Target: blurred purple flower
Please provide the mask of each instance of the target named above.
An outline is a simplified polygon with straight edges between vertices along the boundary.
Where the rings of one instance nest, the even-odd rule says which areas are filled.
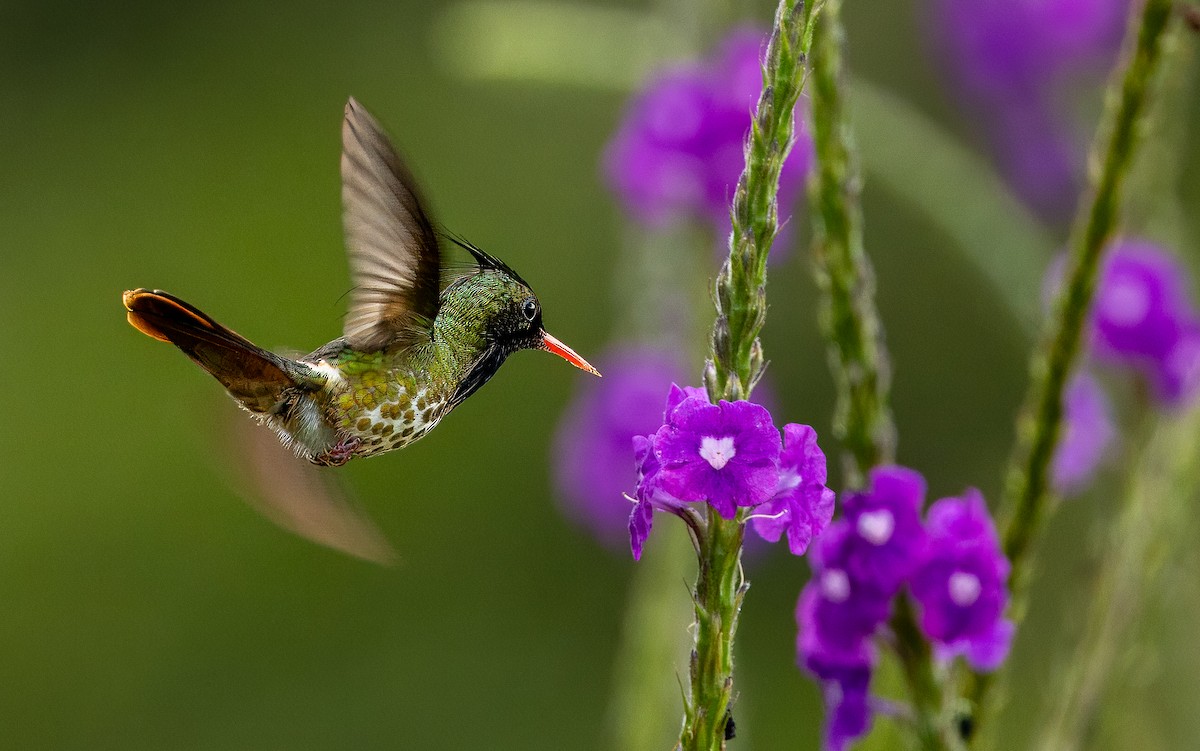
[[[978,490],[970,489],[961,498],[944,498],[931,505],[926,520],[929,543],[920,565],[909,582],[913,596],[920,606],[920,623],[926,634],[939,645],[965,654],[969,660],[982,655],[990,656],[985,665],[973,664],[977,669],[984,669],[1004,659],[1012,629],[997,628],[1008,600],[1007,583],[1009,564],[1003,555],[984,500]]]
[[[960,656],[964,658],[971,667],[980,672],[992,672],[998,669],[1006,659],[1010,651],[1016,628],[1014,622],[1000,617],[994,621],[989,630],[974,637],[947,644],[934,643],[934,654],[939,661],[946,662]]]
[[[871,716],[868,690],[876,654],[869,638],[888,617],[889,597],[852,580],[846,568],[847,560],[856,550],[856,534],[847,522],[839,521],[832,524],[817,541],[813,559],[814,577],[803,589],[796,609],[798,658],[801,664],[821,681],[827,707],[825,749],[844,749],[851,740],[864,734],[869,728]]]
[[[1098,108],[1106,75],[1117,57],[1129,0],[935,0],[930,28],[935,30],[934,44],[942,57],[941,66],[962,99],[988,127],[989,137],[1007,177],[1018,194],[1047,219],[1061,220],[1069,217],[1082,185],[1084,154],[1092,130],[1091,113]]]
[[[837,676],[824,681],[823,690],[828,715],[824,735],[824,750],[829,751],[844,751],[853,740],[866,734],[870,728],[872,716],[869,689],[872,670],[869,665],[840,672]]]
[[[629,488],[630,445],[633,437],[651,434],[662,424],[662,394],[680,375],[682,357],[672,350],[643,347],[617,347],[598,360],[606,377],[581,382],[581,388],[561,419],[555,442],[555,483],[563,511],[582,525],[604,543],[616,546],[622,543],[630,508],[622,493]]]
[[[1052,466],[1052,483],[1058,492],[1067,495],[1078,493],[1088,486],[1096,469],[1104,459],[1115,435],[1108,398],[1101,387],[1091,375],[1081,371],[1073,377],[1064,394],[1064,418],[1061,435]]]
[[[885,466],[871,469],[867,491],[845,494],[843,501],[843,511],[846,520],[852,527],[856,541],[853,555],[849,556],[847,568],[853,580],[869,584],[890,595],[896,591],[912,572],[926,544],[926,534],[919,518],[926,487],[923,477],[917,471],[897,466]]]
[[[868,639],[889,615],[891,593],[874,586],[873,582],[856,579],[852,574],[854,556],[861,554],[862,547],[852,526],[843,519],[828,526],[817,542],[812,560],[813,578],[802,591],[796,614],[799,627],[798,647],[804,664],[815,674],[824,677],[823,669],[830,666],[857,664],[865,660],[870,651]]]
[[[906,583],[919,606],[921,626],[942,660],[961,655],[977,670],[993,670],[1006,658],[1015,627],[1002,616],[1008,601],[1007,580],[1009,569],[983,498],[976,490],[932,503],[923,525],[919,516],[926,488],[921,474],[895,465],[872,470],[867,491],[847,494],[843,501],[844,517],[828,526],[812,550],[813,577],[802,591],[796,609],[798,660],[822,682],[827,706],[825,749],[841,749],[868,730],[872,712],[869,684],[876,657],[872,639],[889,616],[891,600]]]
[[[755,506],[769,499],[778,484],[781,440],[768,411],[762,406],[745,401],[710,403],[705,399],[688,397],[669,409],[666,422],[654,436],[654,451],[661,464],[658,476],[662,489],[685,502],[707,500],[724,518],[733,519],[739,506]]]
[[[729,232],[730,201],[744,165],[743,148],[754,108],[762,88],[761,62],[766,36],[760,30],[742,28],[731,33],[707,60],[663,70],[634,98],[604,156],[604,172],[609,185],[628,212],[646,225],[663,226],[687,216],[707,217],[723,238]],[[792,206],[801,193],[812,159],[812,144],[799,117],[795,142],[780,177],[780,207]],[[787,211],[781,208],[781,223],[786,220]]]
[[[1111,246],[1102,270],[1091,312],[1093,354],[1102,361],[1125,365],[1152,365],[1163,362],[1178,340],[1184,323],[1191,312],[1186,292],[1187,273],[1171,255],[1155,244],[1139,240],[1122,240]]]
[[[1128,238],[1115,241],[1107,253],[1098,281],[1089,320],[1089,344],[1091,357],[1102,363],[1130,368],[1143,377],[1160,403],[1173,408],[1188,403],[1200,390],[1200,314],[1188,295],[1188,272],[1165,248],[1146,240]],[[1045,289],[1048,299],[1062,285],[1066,259],[1060,255],[1047,270]]]
[[[835,493],[824,485],[827,479],[826,458],[817,443],[816,431],[809,426],[792,423],[784,426],[784,442],[780,460],[780,477],[773,497],[757,509],[752,522],[755,531],[768,542],[777,542],[785,532],[790,550],[794,555],[803,555],[814,537],[820,535],[830,521],[834,511]]]
[[[1178,337],[1155,371],[1152,382],[1156,394],[1160,401],[1169,406],[1179,406],[1190,402],[1200,390],[1200,322],[1194,313],[1190,313],[1180,324]]]

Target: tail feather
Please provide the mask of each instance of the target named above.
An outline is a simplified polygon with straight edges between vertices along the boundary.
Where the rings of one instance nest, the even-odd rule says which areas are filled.
[[[303,371],[299,364],[261,348],[182,300],[159,290],[138,289],[124,292],[123,299],[130,324],[147,335],[164,342],[172,343],[213,376],[250,412],[265,413],[272,411],[280,402],[285,389],[300,387],[311,388],[315,385],[311,374]]]

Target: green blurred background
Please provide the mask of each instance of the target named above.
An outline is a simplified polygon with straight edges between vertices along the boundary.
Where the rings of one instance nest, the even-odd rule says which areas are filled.
[[[632,562],[625,550],[607,551],[560,515],[550,484],[550,445],[556,421],[582,374],[541,355],[521,354],[426,441],[343,471],[403,558],[394,570],[364,564],[283,533],[251,511],[235,494],[224,424],[234,408],[193,364],[126,325],[118,293],[140,285],[171,290],[264,346],[310,349],[338,335],[348,279],[341,242],[338,160],[342,104],[353,93],[379,117],[408,155],[441,222],[517,267],[539,292],[550,329],[588,357],[613,336],[615,265],[628,230],[596,170],[599,154],[621,115],[625,92],[661,55],[692,48],[732,20],[769,20],[772,5],[760,0],[736,12],[718,2],[710,25],[688,3],[593,5],[681,20],[680,38],[650,45],[637,35],[590,38],[584,48],[638,47],[608,67],[582,62],[570,75],[489,73],[489,57],[472,45],[471,13],[449,3],[5,3],[0,9],[0,311],[8,360],[0,453],[0,747],[18,749],[598,749],[606,746],[608,702]],[[1024,381],[1027,341],[994,288],[911,196],[880,179],[866,187],[868,235],[893,359],[901,460],[926,472],[934,498],[975,484],[994,499]],[[821,715],[818,689],[794,667],[792,608],[807,570],[801,561],[770,555],[756,563],[739,637],[739,749],[815,748]],[[1200,663],[1192,637],[1200,593],[1186,577],[1156,600],[1149,650],[1127,669],[1104,725],[1109,748],[1181,748],[1200,735],[1200,718],[1192,709]],[[1052,521],[1030,618],[1015,650],[1015,697],[1003,719],[1005,748],[1020,748],[1038,714],[1053,656],[1072,642],[1097,549],[1096,516],[1112,506],[1094,498],[1070,504]],[[977,139],[941,89],[913,2],[848,3],[849,56],[857,76],[895,94],[970,145]],[[772,271],[771,314],[765,337],[783,420],[810,422],[827,433],[833,393],[816,327],[814,291],[802,252]],[[1183,170],[1186,206],[1197,206],[1197,128]],[[564,44],[541,30],[526,37],[531,56]],[[1195,124],[1200,97],[1191,83],[1178,98]],[[1176,239],[1200,236],[1195,212],[1186,213]],[[516,48],[517,69],[541,70]]]

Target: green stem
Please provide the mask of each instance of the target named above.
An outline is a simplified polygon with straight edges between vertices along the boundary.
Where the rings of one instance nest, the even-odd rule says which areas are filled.
[[[841,0],[828,0],[815,31],[812,60],[811,118],[818,173],[812,187],[813,252],[816,281],[822,292],[821,326],[830,344],[829,356],[838,394],[834,423],[835,434],[849,453],[844,464],[849,486],[861,486],[862,476],[871,467],[893,460],[895,430],[888,405],[889,369],[879,318],[874,305],[874,273],[863,247],[863,224],[860,201],[862,179],[845,100],[841,50],[844,37],[839,17]]]
[[[1116,229],[1124,196],[1123,187],[1144,127],[1145,113],[1161,58],[1174,4],[1171,0],[1149,0],[1133,6],[1126,58],[1110,93],[1090,163],[1100,166],[1088,198],[1082,206],[1070,242],[1070,254],[1066,282],[1058,297],[1042,341],[1031,360],[1031,385],[1018,426],[1018,440],[1007,473],[1005,492],[1002,502],[1002,537],[1004,551],[1012,565],[1009,583],[1013,598],[1011,616],[1019,623],[1024,613],[1025,593],[1030,573],[1032,543],[1040,534],[1049,500],[1049,470],[1060,433],[1063,405],[1061,396],[1080,349],[1080,342],[1104,248]],[[985,703],[994,680],[975,675],[970,693],[978,728],[987,711]]]
[[[837,384],[838,400],[834,424],[836,434],[846,448],[845,471],[849,487],[860,486],[869,468],[894,460],[895,431],[888,403],[889,369],[881,324],[874,303],[873,271],[863,246],[863,222],[860,204],[861,175],[845,101],[842,60],[843,33],[839,18],[841,0],[828,0],[820,23],[816,27],[812,58],[813,88],[811,106],[814,143],[820,172],[812,188],[815,275],[823,294],[822,326],[830,345],[830,364]],[[890,623],[895,649],[914,708],[916,740],[923,749],[954,749],[957,739],[945,720],[943,687],[935,674],[929,645],[922,635],[906,595],[902,595]]]
[[[717,751],[725,748],[725,728],[728,714],[731,710],[733,679],[733,644],[740,608],[748,585],[742,580],[740,561],[744,524],[739,520],[725,520],[709,506],[707,516],[707,532],[700,555],[700,568],[693,594],[695,609],[695,642],[690,661],[691,695],[686,705],[680,745],[685,751]]]
[[[811,35],[812,7],[796,0],[781,0],[764,62],[764,84],[746,144],[746,166],[738,182],[731,211],[730,252],[719,273],[715,284],[716,318],[712,332],[712,365],[704,375],[710,399],[745,399],[761,375],[764,362],[758,335],[766,319],[766,260],[778,227],[777,196],[780,171],[793,142],[793,111],[802,87],[804,66]]]
[[[764,62],[764,88],[758,102],[746,146],[746,164],[733,198],[730,252],[715,282],[716,319],[711,333],[712,357],[703,376],[710,400],[748,398],[762,371],[764,361],[759,335],[766,316],[766,259],[777,230],[777,199],[779,176],[793,139],[793,111],[801,91],[814,8],[796,0],[780,0]],[[740,560],[744,528],[744,513],[728,521],[708,507],[706,533],[700,536],[699,569],[693,596],[695,608],[695,639],[690,668],[690,687],[678,746],[685,751],[719,751],[725,748],[725,730],[733,696],[733,642],[746,585],[742,577]]]

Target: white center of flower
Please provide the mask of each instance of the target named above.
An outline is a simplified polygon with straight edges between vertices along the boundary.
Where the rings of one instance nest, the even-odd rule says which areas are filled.
[[[956,571],[949,577],[948,584],[949,595],[952,601],[961,607],[968,607],[974,604],[980,596],[981,590],[981,583],[978,577],[972,573],[961,571]]]
[[[1141,280],[1134,278],[1118,278],[1112,282],[1103,295],[1104,315],[1117,325],[1132,326],[1143,321],[1148,313],[1151,304],[1149,292]]]
[[[885,545],[890,539],[895,529],[895,520],[893,514],[884,508],[876,511],[864,513],[858,517],[856,528],[859,534],[865,539],[875,545]]]
[[[721,470],[736,454],[733,436],[728,436],[719,438],[708,436],[702,437],[699,453],[701,457],[717,470]]]
[[[838,603],[846,601],[850,594],[850,582],[845,571],[838,569],[830,569],[822,573],[819,584],[821,591],[825,598],[831,602]]]

